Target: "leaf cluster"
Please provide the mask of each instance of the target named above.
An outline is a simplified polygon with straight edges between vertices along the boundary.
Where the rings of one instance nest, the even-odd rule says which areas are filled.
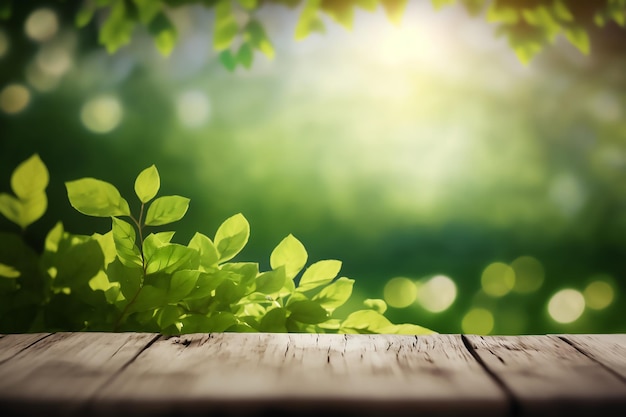
[[[177,195],[159,196],[160,174],[154,165],[140,172],[135,180],[134,189],[140,208],[133,215],[129,204],[113,184],[93,178],[83,178],[65,183],[70,204],[84,215],[111,218],[111,231],[90,236],[70,234],[60,222],[47,234],[42,255],[36,254],[18,234],[0,233],[0,332],[54,331],[145,331],[169,334],[234,331],[238,332],[393,333],[423,334],[431,331],[413,324],[394,325],[383,316],[386,306],[383,300],[367,300],[364,307],[343,318],[336,315],[336,310],[347,302],[352,293],[354,280],[340,276],[341,262],[337,260],[321,260],[307,266],[308,254],[301,242],[292,235],[285,237],[270,253],[270,271],[260,271],[258,263],[232,261],[248,243],[250,226],[242,214],[233,215],[220,225],[213,237],[198,232],[185,244],[173,243],[174,231],[147,231],[153,226],[168,226],[184,217],[189,207],[189,199]],[[35,155],[17,167],[13,175],[12,187],[17,197],[0,199],[0,212],[24,229],[36,216],[24,217],[12,211],[16,203],[43,191],[48,182],[48,172],[40,158]]]
[[[264,5],[274,4],[299,9],[299,15],[294,34],[296,39],[302,39],[316,32],[325,32],[326,22],[330,19],[349,29],[352,27],[356,10],[376,11],[381,6],[394,24],[401,22],[408,0],[83,0],[82,6],[76,13],[75,22],[78,27],[85,27],[95,20],[99,22],[99,41],[111,54],[130,42],[136,27],[144,27],[152,36],[159,51],[166,56],[171,53],[178,39],[178,32],[170,17],[172,9],[192,5],[198,5],[214,10],[213,47],[219,54],[220,61],[231,72],[238,66],[250,68],[257,50],[271,60],[275,54],[273,45],[257,12]],[[585,55],[591,50],[588,29],[593,26],[602,27],[613,21],[623,28],[626,24],[626,0],[596,0],[592,1],[566,0],[430,0],[436,9],[460,2],[472,15],[482,15],[487,22],[497,24],[496,33],[505,36],[521,61],[527,63],[540,51],[555,40],[558,35],[563,35]],[[8,18],[11,13],[12,0],[0,0],[0,18]]]

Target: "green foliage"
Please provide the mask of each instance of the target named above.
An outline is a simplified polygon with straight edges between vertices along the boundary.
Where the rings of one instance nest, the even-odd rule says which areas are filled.
[[[198,231],[187,244],[173,243],[174,231],[146,233],[148,227],[165,225],[180,220],[188,210],[189,200],[179,196],[157,196],[160,188],[160,175],[154,165],[138,173],[134,188],[140,207],[138,213],[132,214],[128,203],[113,185],[91,177],[65,183],[70,204],[80,212],[90,216],[111,217],[111,230],[105,234],[75,235],[65,231],[62,223],[57,223],[47,236],[42,254],[36,254],[18,234],[0,233],[0,332],[69,331],[157,331],[166,334],[235,331],[294,332],[399,333],[422,334],[431,331],[416,325],[394,325],[381,315],[387,307],[382,300],[367,300],[365,309],[352,312],[345,320],[336,314],[337,309],[345,304],[351,296],[354,280],[338,276],[342,262],[335,260],[320,260],[304,269],[309,255],[301,242],[291,235],[282,240],[270,254],[270,271],[260,271],[258,263],[230,262],[245,246],[250,236],[250,226],[242,214],[233,215],[221,224],[212,239]],[[21,207],[35,195],[43,194],[48,182],[48,170],[36,154],[17,167],[12,176],[11,185]],[[23,229],[37,219],[31,216],[27,223],[18,212],[3,208],[3,214]]]
[[[99,41],[111,54],[131,41],[136,26],[143,26],[153,36],[156,47],[164,55],[169,55],[177,43],[177,31],[168,16],[172,8],[197,4],[214,10],[213,45],[223,65],[231,72],[240,65],[249,69],[253,62],[255,51],[259,51],[271,60],[274,56],[274,49],[256,12],[265,4],[275,4],[290,7],[300,6],[299,17],[293,34],[298,41],[316,32],[325,33],[325,16],[348,29],[352,27],[355,10],[360,9],[372,12],[382,7],[390,21],[396,24],[400,24],[408,0],[269,0],[262,2],[251,0],[100,0],[85,2],[75,15],[75,24],[79,29],[93,23],[95,14],[102,17],[99,29]],[[612,21],[623,27],[626,25],[626,0],[599,0],[595,1],[567,0],[430,0],[436,10],[459,2],[473,15],[483,14],[487,22],[497,24],[496,33],[506,36],[510,44],[522,62],[528,62],[559,35],[563,35],[584,54],[589,53],[590,45],[588,31],[593,25],[601,27]],[[1,0],[0,5],[0,18],[8,18],[11,13],[11,1]]]

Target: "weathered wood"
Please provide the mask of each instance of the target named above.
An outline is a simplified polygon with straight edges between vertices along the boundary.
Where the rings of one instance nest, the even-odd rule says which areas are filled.
[[[154,412],[165,414],[177,412],[202,413],[221,411],[260,414],[292,411],[302,413],[339,412],[351,415],[387,415],[427,413],[431,415],[456,415],[460,414],[505,415],[508,409],[505,395],[466,350],[460,336],[394,336],[287,334],[214,334],[210,335],[191,335],[158,340],[98,393],[90,411],[107,414],[125,412],[132,414]]]
[[[548,337],[516,336],[488,337],[467,336],[473,349],[484,364],[504,385],[512,393],[517,408],[516,412],[522,415],[586,415],[619,416],[626,415],[626,384],[599,364],[562,340]]]
[[[616,373],[621,377],[623,381],[626,381],[626,334],[606,334],[604,335],[564,335],[560,337],[588,356],[599,362],[612,372]]]
[[[38,414],[45,415],[67,413],[77,409],[121,369],[136,357],[156,336],[152,334],[142,334],[124,333],[120,334],[94,333],[58,333],[42,339],[0,365],[0,415]],[[16,336],[5,338],[10,339]]]
[[[0,335],[0,363],[3,363],[40,340],[48,336],[50,333],[35,333],[31,334],[22,334]]]

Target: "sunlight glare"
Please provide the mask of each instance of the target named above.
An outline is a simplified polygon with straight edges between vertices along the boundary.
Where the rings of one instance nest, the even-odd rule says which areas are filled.
[[[198,90],[192,90],[183,93],[178,96],[176,103],[178,118],[183,125],[190,128],[195,128],[204,125],[209,119],[211,111],[211,104],[206,94]]]
[[[397,308],[405,308],[412,304],[416,298],[417,288],[413,281],[404,277],[396,277],[388,281],[384,288],[384,298],[389,306]]]
[[[489,295],[495,297],[501,297],[509,293],[515,287],[516,275],[514,269],[508,265],[500,262],[494,262],[485,268],[481,277],[481,282],[483,290]]]
[[[54,37],[58,30],[59,24],[57,16],[55,12],[47,8],[39,8],[31,13],[27,19],[25,25],[25,31],[29,38],[38,42],[44,42]]]
[[[463,317],[461,326],[463,333],[469,334],[486,335],[490,333],[493,329],[494,323],[494,318],[492,313],[488,310],[481,308],[473,308]]]
[[[103,95],[91,99],[84,104],[81,110],[81,120],[87,129],[95,133],[107,133],[115,129],[121,121],[123,114],[123,110],[119,101],[116,97],[109,95]]]
[[[10,84],[3,89],[0,93],[0,109],[8,114],[16,114],[24,110],[28,105],[31,99],[31,94],[27,88],[20,84]]]
[[[548,311],[553,320],[557,322],[567,324],[575,321],[583,314],[585,307],[585,299],[579,291],[572,289],[564,289],[554,294],[549,301],[548,306]]]
[[[522,256],[512,261],[511,266],[515,273],[515,280],[514,291],[519,293],[526,294],[536,291],[542,286],[545,275],[544,269],[540,261],[530,256]]]
[[[613,302],[614,296],[614,289],[608,282],[601,280],[596,280],[588,285],[583,292],[586,305],[590,308],[596,310],[601,310],[609,306]]]
[[[425,309],[431,312],[436,313],[442,312],[446,310],[452,305],[456,298],[457,294],[457,288],[453,280],[446,276],[442,275],[438,275],[431,278],[423,284],[418,286],[417,298],[421,306]]]

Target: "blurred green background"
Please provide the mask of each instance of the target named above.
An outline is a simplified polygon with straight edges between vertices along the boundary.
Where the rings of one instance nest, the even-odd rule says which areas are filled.
[[[387,315],[393,322],[413,322],[443,333],[516,334],[564,332],[626,332],[626,308],[621,300],[626,291],[626,36],[612,27],[591,32],[592,52],[587,57],[565,42],[558,41],[525,66],[484,19],[470,17],[460,6],[434,11],[429,2],[410,2],[400,26],[391,25],[382,13],[357,12],[352,32],[330,23],[326,32],[295,42],[293,34],[299,11],[269,6],[258,12],[277,51],[274,61],[257,55],[253,67],[229,73],[220,63],[211,43],[212,12],[198,7],[175,9],[171,15],[181,38],[169,59],[158,54],[148,33],[137,32],[131,44],[111,56],[99,45],[96,24],[79,31],[72,25],[76,6],[54,1],[16,2],[12,19],[0,23],[0,190],[8,192],[10,174],[19,162],[38,152],[51,173],[49,210],[44,218],[27,230],[27,240],[39,249],[46,233],[59,218],[72,233],[106,232],[110,221],[82,216],[69,206],[63,182],[87,176],[107,180],[131,197],[134,177],[153,162],[161,173],[163,194],[177,194],[192,198],[189,213],[177,226],[175,241],[186,242],[197,230],[212,236],[220,222],[241,211],[252,224],[252,240],[238,259],[259,262],[267,269],[272,248],[290,232],[307,246],[311,260],[342,259],[342,274],[355,279],[355,303],[365,298],[384,298],[390,306]],[[16,231],[16,227],[2,218],[0,230]]]

